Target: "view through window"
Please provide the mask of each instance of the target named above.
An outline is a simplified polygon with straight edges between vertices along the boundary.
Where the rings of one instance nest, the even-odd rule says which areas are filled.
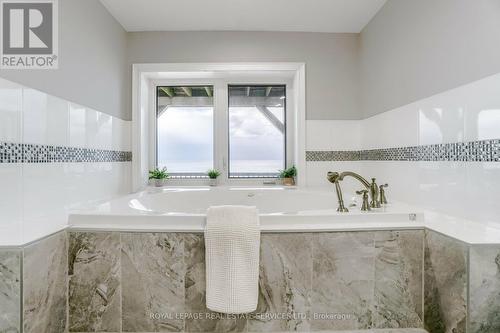
[[[157,138],[157,166],[161,168],[165,167],[173,177],[205,177],[208,170],[218,166],[228,170],[219,170],[230,178],[252,178],[277,177],[280,169],[286,169],[286,85],[226,85],[228,94],[228,104],[222,103],[214,104],[214,86],[210,85],[186,86],[157,86]],[[216,125],[228,136],[222,139],[218,136],[220,142],[214,142],[214,130],[216,122],[223,122],[226,118],[228,123],[221,123]],[[221,161],[214,161],[214,156],[218,156]]]
[[[285,108],[286,98],[284,85],[229,85],[229,177],[277,177],[279,169],[285,169]]]
[[[172,176],[205,176],[208,169],[214,168],[214,153],[213,131],[214,125],[213,86],[163,86],[157,88],[157,164],[159,168],[166,167]]]

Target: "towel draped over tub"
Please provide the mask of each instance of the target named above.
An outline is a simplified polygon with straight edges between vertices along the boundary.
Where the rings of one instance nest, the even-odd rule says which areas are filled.
[[[235,314],[248,313],[256,310],[258,299],[259,260],[260,238],[260,227],[258,211],[256,207],[242,206],[215,206],[209,208],[207,212],[207,222],[205,232],[206,269],[206,303],[208,309],[217,312]]]

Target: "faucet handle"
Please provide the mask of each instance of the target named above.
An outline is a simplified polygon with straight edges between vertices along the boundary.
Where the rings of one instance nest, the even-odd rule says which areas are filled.
[[[368,190],[364,189],[362,190],[356,191],[356,194],[361,195],[362,195],[362,201],[361,211],[367,211],[371,210],[369,202],[369,199]]]
[[[386,184],[381,185],[379,186],[380,198],[380,203],[382,204],[386,204],[388,203],[386,197],[384,188],[387,188],[388,186],[387,182]]]
[[[379,188],[376,182],[376,178],[371,178],[372,181],[369,188],[371,197],[370,206],[372,208],[380,208],[381,206],[379,198]]]

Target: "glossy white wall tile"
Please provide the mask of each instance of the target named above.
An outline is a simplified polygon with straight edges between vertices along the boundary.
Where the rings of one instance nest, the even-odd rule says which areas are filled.
[[[418,188],[416,189],[418,194],[418,204],[437,211],[458,216],[464,216],[464,212],[466,200],[466,164],[469,162],[417,162],[418,168]]]
[[[130,162],[106,162],[104,163],[69,163],[25,164],[23,167],[25,175],[24,179],[23,206],[24,219],[23,226],[23,243],[29,242],[64,228],[67,224],[68,213],[74,210],[88,209],[97,203],[130,192]]]
[[[127,121],[117,118],[112,118],[112,149],[114,150],[127,151],[131,151],[131,135],[128,133],[131,133],[131,122]]]
[[[69,124],[69,109],[68,102],[56,97],[44,93],[34,89],[24,88],[23,91],[23,143],[36,144],[42,144],[64,146],[68,146]]]
[[[378,185],[387,184],[389,185],[386,189],[387,198],[389,201],[395,201],[404,202],[412,204],[418,204],[419,200],[419,194],[418,190],[419,184],[419,176],[417,163],[405,161],[361,161],[362,169],[362,175],[369,179],[370,178],[375,177]]]
[[[464,214],[468,219],[476,219],[486,224],[499,226],[500,220],[499,208],[500,198],[500,163],[496,162],[479,162],[467,164],[466,169],[467,174],[465,188],[466,186],[466,200],[460,200],[463,206]]]
[[[483,140],[499,138],[500,134],[500,75],[495,75],[471,84],[464,93],[467,107],[465,114],[465,127],[464,131],[465,137],[465,141]]]
[[[86,109],[82,106],[70,102],[69,107],[69,145],[72,147],[86,147],[87,138],[86,129]]]
[[[98,130],[98,112],[92,109],[86,108],[85,111],[85,136],[86,138],[84,148],[93,148],[97,149],[99,145]]]
[[[32,89],[24,89],[23,90],[23,130],[24,130],[22,143],[44,144],[46,143],[47,127],[47,95],[36,90]]]
[[[415,102],[367,119],[362,121],[362,144],[364,149],[370,149],[473,141],[477,140],[500,139],[500,74],[498,74]],[[500,216],[498,212],[498,199],[500,195],[500,162],[461,162],[445,161],[441,162],[371,161],[362,161],[362,173],[367,177],[377,177],[379,183],[388,182],[390,187],[386,190],[389,200],[407,202],[450,215],[500,227]]]
[[[9,164],[0,164],[0,244],[19,244],[22,240],[22,165],[17,163]],[[22,109],[23,97],[22,86],[0,78],[0,141],[5,142],[19,142],[22,138]]]
[[[7,142],[19,142],[22,137],[22,111],[23,95],[22,86],[0,78],[0,141]]]
[[[107,114],[98,112],[97,115],[97,142],[95,148],[99,149],[103,149],[110,150],[113,148],[112,128],[112,124],[113,120],[111,116]]]
[[[64,182],[63,163],[27,163],[23,165],[23,239],[25,243],[52,233],[65,227],[67,212],[67,193]]]
[[[439,94],[427,99],[423,100],[418,103],[419,115],[419,144],[422,145],[461,142],[464,140],[464,117],[466,106],[466,101],[463,92],[459,89],[455,89],[444,93]]]
[[[46,125],[47,129],[46,144],[50,145],[61,146],[69,146],[69,103],[65,100],[49,95],[47,97],[47,121]]]
[[[14,163],[12,164],[0,164],[0,181],[1,185],[0,190],[0,245],[12,245],[19,244],[22,240],[22,209],[23,205],[22,186],[22,164]]]
[[[29,242],[57,231],[66,226],[68,213],[72,210],[87,207],[93,203],[128,193],[130,189],[130,172],[131,162],[91,162],[79,163],[65,162],[61,163],[0,163],[0,245],[17,245]],[[37,90],[22,86],[0,79],[0,141],[4,142],[62,146],[123,151],[130,151],[130,122],[115,118],[107,114],[81,106]]]

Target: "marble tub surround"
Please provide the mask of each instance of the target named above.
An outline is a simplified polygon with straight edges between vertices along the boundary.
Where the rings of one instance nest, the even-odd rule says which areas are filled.
[[[184,244],[185,240],[183,234],[129,233],[122,233],[121,238],[122,312],[122,330],[128,332],[143,332],[173,331],[179,332],[184,330],[184,323],[182,319],[160,318],[156,320],[151,320],[151,314],[181,313],[184,311],[185,283],[186,266],[184,260]]]
[[[69,232],[69,332],[107,331],[112,332],[280,332],[361,329],[378,325],[382,328],[410,327],[412,323],[420,328],[418,306],[417,285],[421,284],[422,266],[418,267],[418,255],[416,251],[423,240],[421,230],[387,232],[275,233],[262,235],[259,283],[259,304],[256,312],[245,316],[226,316],[206,310],[205,257],[203,234],[193,233]],[[108,280],[120,284],[106,305],[103,301],[101,282]],[[390,283],[403,291],[391,305],[386,298],[376,296],[386,293]],[[375,275],[383,275],[387,285],[380,285],[376,291]],[[396,320],[386,313],[397,310]],[[377,267],[388,271],[377,273]],[[320,320],[314,313],[322,315]]]
[[[425,320],[425,328],[432,333],[462,333],[466,332],[467,322],[467,284],[468,246],[464,243],[431,231],[426,231],[425,244],[425,285],[424,296],[425,312],[424,316]]]
[[[262,233],[258,310],[247,316],[226,316],[206,310],[205,253],[203,233],[97,232],[61,232],[19,249],[0,249],[0,299],[2,307],[0,318],[1,332],[21,332],[21,317],[24,332],[247,332],[339,331],[360,330],[366,332],[418,332],[424,324],[429,333],[486,333],[499,332],[500,299],[498,295],[500,270],[500,245],[470,245],[429,230],[399,230],[395,231],[371,231],[292,233]]]
[[[475,246],[470,249],[469,302],[469,318],[468,333],[487,333],[500,332],[500,246]]]
[[[263,315],[248,321],[248,330],[253,332],[286,331],[310,331],[310,319],[301,316],[310,317],[313,267],[313,234],[305,233],[295,234],[264,234],[261,238],[260,270],[259,279],[259,300],[256,312]],[[289,314],[290,318],[277,319],[265,315],[270,314],[283,313]]]
[[[21,332],[21,263],[22,251],[18,249],[0,249],[0,328],[0,332],[16,333]]]
[[[61,232],[30,245],[24,249],[23,270],[23,324],[25,333],[54,332],[65,332],[67,327],[67,232]]]
[[[423,327],[423,269],[422,265],[423,261],[424,231],[399,231],[397,232],[375,232],[375,289],[373,327],[382,328],[407,327]]]
[[[313,313],[333,313],[347,316],[341,320],[321,319],[311,321],[312,330],[339,330],[366,329],[371,327],[373,310],[375,266],[374,261],[375,256],[374,237],[374,232],[357,232],[353,233],[328,233],[314,235],[315,240],[313,258],[313,276],[314,286],[311,299]]]
[[[120,250],[121,246],[119,233],[107,232],[83,233],[69,233],[68,263],[69,293],[68,297],[69,315],[69,332],[120,332],[122,327],[121,320],[121,297]]]
[[[326,310],[349,315],[350,319],[337,321],[325,320],[315,320],[310,325],[317,330],[326,329],[346,329],[391,328],[407,327],[412,328],[422,327],[422,263],[423,231],[381,231],[372,232],[321,234],[314,235],[318,240],[314,248],[313,292],[312,303],[313,312],[320,313]]]

